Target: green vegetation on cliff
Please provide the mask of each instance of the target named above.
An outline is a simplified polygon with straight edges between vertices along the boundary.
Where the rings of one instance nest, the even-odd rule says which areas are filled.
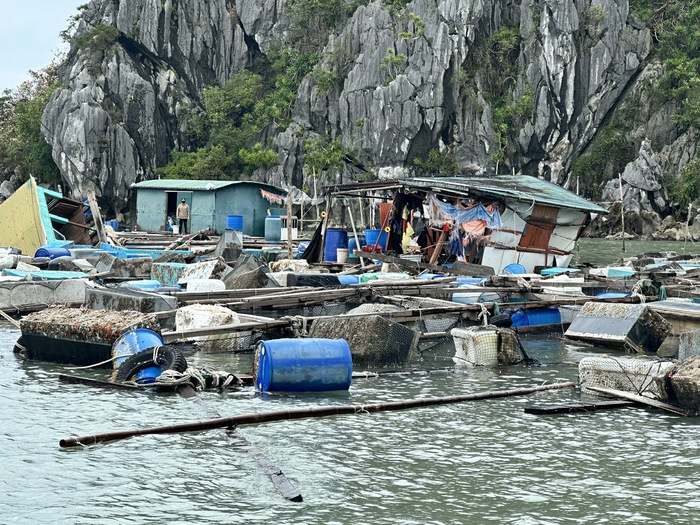
[[[44,138],[41,127],[42,114],[53,92],[58,85],[57,81],[56,64],[51,65],[37,72],[30,71],[30,79],[13,90],[6,91],[0,98],[0,171],[5,179],[14,173],[19,175],[19,181],[25,181],[31,175],[43,183],[60,182],[60,172],[52,159],[51,148]]]

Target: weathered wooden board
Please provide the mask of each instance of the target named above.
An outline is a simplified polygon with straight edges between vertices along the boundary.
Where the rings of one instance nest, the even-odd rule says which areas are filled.
[[[602,410],[606,410],[631,407],[635,404],[631,401],[621,400],[617,401],[605,401],[589,403],[577,403],[568,405],[538,406],[527,407],[523,410],[526,413],[537,415],[589,412]]]
[[[649,406],[657,408],[683,416],[694,416],[695,414],[679,407],[643,396],[619,390],[601,387],[586,386],[586,389],[606,394]]]

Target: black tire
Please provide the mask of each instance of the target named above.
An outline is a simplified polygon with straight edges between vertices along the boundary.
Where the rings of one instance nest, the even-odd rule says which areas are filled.
[[[501,314],[493,316],[489,321],[489,324],[494,326],[508,328],[512,326],[512,320],[509,314]]]
[[[172,369],[178,372],[184,372],[187,368],[187,362],[184,356],[178,351],[172,348],[162,346],[157,348],[156,358],[154,361],[154,348],[147,349],[131,356],[124,361],[117,370],[116,379],[117,382],[125,382],[130,380],[139,372],[144,369],[154,365],[160,366],[164,370]]]
[[[20,335],[13,348],[13,352],[16,354],[22,353],[25,349],[23,336]]]

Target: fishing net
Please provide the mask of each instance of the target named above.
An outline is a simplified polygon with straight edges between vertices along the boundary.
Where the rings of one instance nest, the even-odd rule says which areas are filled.
[[[60,338],[108,343],[113,343],[124,333],[135,328],[146,328],[160,333],[160,326],[157,320],[151,315],[133,311],[94,310],[86,308],[72,308],[60,306],[55,306],[27,315],[20,323],[23,334],[29,333],[54,338]]]
[[[371,315],[360,317],[341,316],[334,319],[320,319],[314,322],[309,333],[309,337],[326,338],[341,338],[347,341],[352,353],[353,366],[363,368],[378,368],[396,366],[403,366],[411,363],[415,358],[415,353],[419,338],[419,333],[410,328],[380,316]]]
[[[657,398],[663,398],[665,395],[663,391],[662,382],[656,380],[656,376],[661,376],[674,366],[673,362],[660,360],[655,358],[642,356],[636,357],[615,357],[604,355],[606,356],[589,356],[582,358],[579,364],[579,381],[582,392],[589,391],[588,387],[601,387],[631,392],[637,394],[650,394]]]
[[[524,357],[514,331],[506,328],[499,328],[492,326],[473,327],[452,329],[450,333],[454,339],[455,353],[453,359],[457,365],[466,366],[493,366],[501,364],[515,364],[522,361]]]

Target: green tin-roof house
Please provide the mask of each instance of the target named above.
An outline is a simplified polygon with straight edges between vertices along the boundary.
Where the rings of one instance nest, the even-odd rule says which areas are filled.
[[[208,228],[220,234],[226,229],[227,219],[230,215],[238,215],[243,217],[243,234],[264,237],[264,224],[268,209],[282,207],[287,191],[268,184],[248,181],[188,180],[165,179],[159,179],[140,182],[132,186],[136,191],[137,224],[141,229],[149,231],[159,231],[167,228],[169,216],[175,221],[176,209],[183,197],[190,207],[190,219],[189,230],[193,232]]]

